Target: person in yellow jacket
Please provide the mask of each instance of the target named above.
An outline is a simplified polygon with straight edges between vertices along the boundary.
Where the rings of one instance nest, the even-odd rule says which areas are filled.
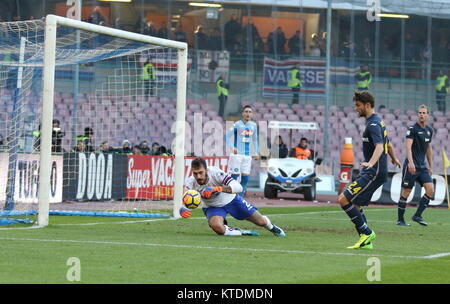
[[[146,61],[143,66],[142,74],[141,77],[144,83],[144,96],[148,97],[149,96],[154,96],[154,89],[156,81],[156,69],[153,64],[148,61]]]
[[[223,73],[222,73],[216,81],[216,85],[218,100],[219,98],[219,109],[218,113],[223,119],[224,117],[224,113],[227,100],[229,93],[229,85],[223,81],[225,77]]]
[[[360,90],[369,90],[369,86],[372,80],[372,75],[369,69],[368,65],[362,65],[360,68],[360,72],[359,72],[355,75],[355,79],[357,83],[357,89]]]
[[[293,95],[292,103],[294,104],[298,104],[299,102],[299,94],[302,88],[302,84],[300,71],[299,68],[299,64],[296,64],[295,67],[290,70],[288,74],[288,87],[290,87],[292,91]]]
[[[446,96],[449,90],[450,85],[449,82],[449,78],[448,76],[444,74],[443,70],[440,70],[439,73],[438,77],[436,79],[435,89],[436,93],[436,100],[437,106],[439,111],[446,112]]]

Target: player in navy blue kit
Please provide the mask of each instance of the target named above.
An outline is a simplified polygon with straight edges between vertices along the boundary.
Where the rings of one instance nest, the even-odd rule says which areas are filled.
[[[352,100],[355,102],[355,110],[361,117],[366,117],[366,128],[363,134],[363,147],[364,161],[360,165],[360,173],[354,182],[348,185],[347,189],[338,198],[341,207],[346,213],[354,224],[360,236],[359,240],[354,245],[346,248],[355,249],[373,249],[372,241],[376,236],[375,232],[368,226],[366,218],[361,207],[368,205],[374,192],[387,181],[388,174],[387,155],[390,155],[394,164],[401,166],[395,155],[393,148],[389,141],[385,125],[379,115],[374,112],[374,97],[367,91],[356,91]]]
[[[412,220],[424,226],[429,225],[422,219],[422,213],[427,207],[434,194],[434,187],[432,179],[432,147],[431,143],[433,134],[433,130],[430,126],[426,125],[429,117],[429,108],[425,105],[418,106],[418,122],[408,129],[406,136],[406,157],[403,168],[402,175],[402,187],[401,196],[398,205],[398,218],[397,225],[404,226],[411,226],[403,220],[406,207],[406,201],[417,180],[421,186],[425,188],[425,193],[420,200],[416,212],[412,218]],[[429,168],[425,165],[425,156],[428,162]]]

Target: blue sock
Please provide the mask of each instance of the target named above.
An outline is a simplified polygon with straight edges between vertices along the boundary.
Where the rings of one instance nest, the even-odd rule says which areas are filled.
[[[361,233],[368,235],[372,233],[372,231],[368,226],[364,219],[364,218],[359,210],[351,203],[341,207],[346,213],[354,224],[358,232]]]
[[[401,196],[399,201],[398,202],[398,220],[400,221],[404,221],[404,215],[406,208],[406,204],[407,198],[405,198],[402,196]]]
[[[363,209],[359,209],[360,212],[363,219],[366,224],[367,224],[367,220],[365,216],[365,214]],[[359,236],[360,232],[356,226],[355,227],[356,230]]]
[[[235,180],[237,181],[239,176],[238,174],[231,174],[231,177]]]
[[[419,205],[416,211],[415,216],[419,216],[419,218],[422,214],[422,213],[427,207],[431,198],[424,194],[422,198],[420,199],[419,204]]]
[[[247,185],[249,177],[250,176],[241,176],[241,184],[243,188],[243,192],[242,190],[241,195],[243,198],[245,193],[246,193]]]

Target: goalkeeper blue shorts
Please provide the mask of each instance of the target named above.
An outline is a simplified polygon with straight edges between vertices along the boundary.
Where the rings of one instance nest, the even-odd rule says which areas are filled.
[[[221,207],[214,207],[202,208],[203,211],[208,220],[213,216],[220,216],[224,218],[229,214],[234,218],[238,220],[244,220],[251,216],[257,209],[255,206],[248,202],[242,197],[240,195],[236,195],[232,201],[226,205]]]

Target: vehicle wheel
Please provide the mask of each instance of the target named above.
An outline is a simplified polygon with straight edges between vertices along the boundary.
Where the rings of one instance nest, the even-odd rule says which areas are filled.
[[[277,191],[276,187],[272,185],[268,185],[266,180],[266,183],[264,189],[264,196],[267,198],[272,199],[277,198],[278,191]]]
[[[316,182],[314,181],[312,181],[312,185],[311,187],[305,188],[304,192],[304,196],[305,200],[310,201],[311,201],[315,200],[316,196]]]

